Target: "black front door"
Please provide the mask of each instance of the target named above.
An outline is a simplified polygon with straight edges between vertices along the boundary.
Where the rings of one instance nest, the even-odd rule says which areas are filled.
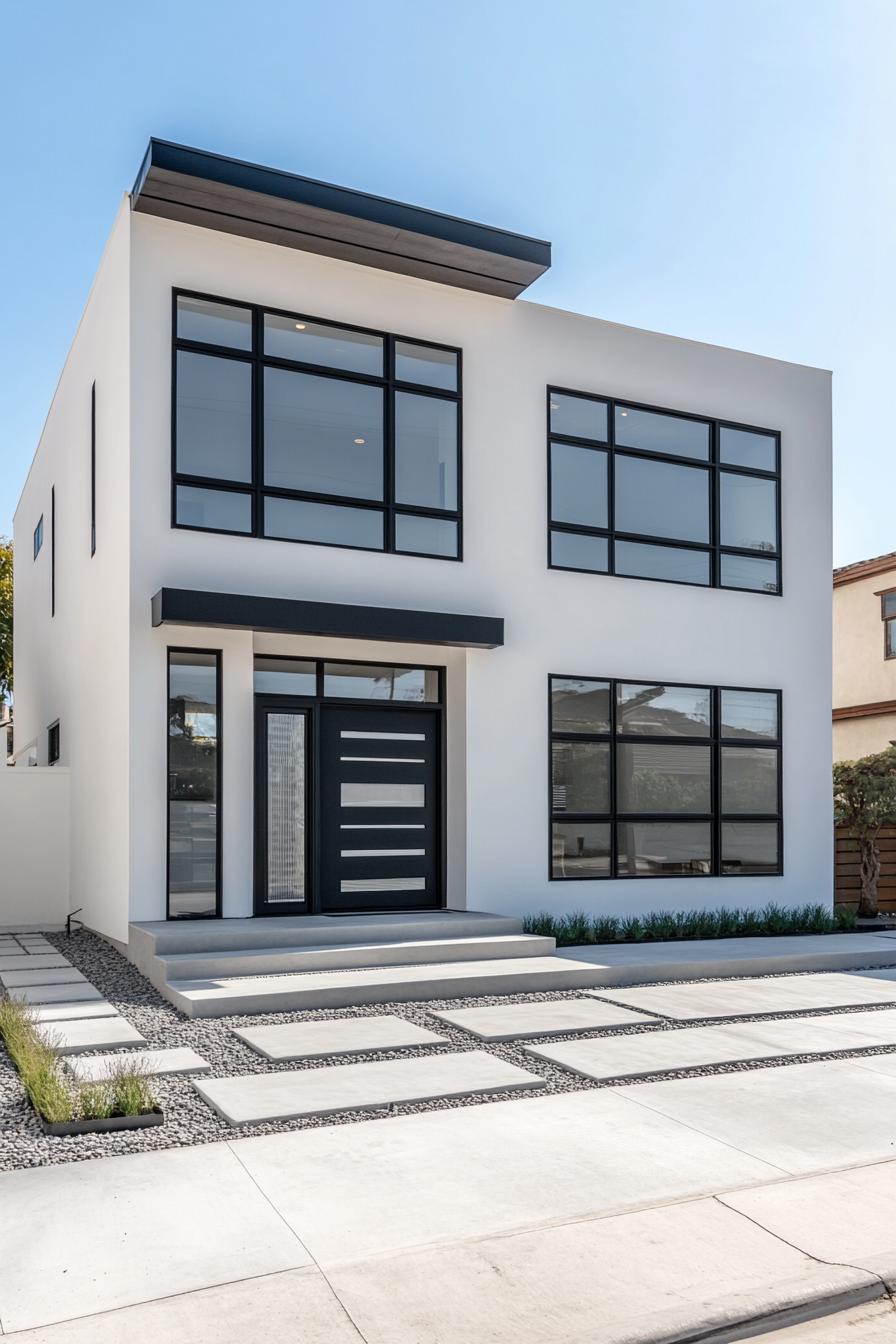
[[[438,908],[442,903],[441,858],[441,820],[440,711],[415,707],[373,709],[323,705],[320,710],[319,749],[319,853],[317,867],[320,912]]]

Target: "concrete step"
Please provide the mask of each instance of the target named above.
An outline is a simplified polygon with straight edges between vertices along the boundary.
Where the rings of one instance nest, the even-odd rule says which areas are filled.
[[[307,916],[134,923],[130,925],[129,956],[142,969],[148,958],[177,953],[344,945],[352,943],[364,944],[511,935],[523,932],[520,919],[486,913],[443,910],[439,911],[337,916]]]
[[[554,938],[522,934],[507,936],[413,940],[384,943],[380,942],[309,946],[251,948],[229,951],[184,952],[161,955],[157,958],[167,981],[194,979],[267,975],[293,972],[369,968],[384,966],[550,956],[555,950]]]
[[[554,956],[431,964],[349,971],[335,971],[260,977],[172,981],[161,987],[165,997],[189,1016],[206,1017],[351,1006],[361,1004],[420,1001],[471,996],[577,989],[594,985],[600,974],[595,968]]]

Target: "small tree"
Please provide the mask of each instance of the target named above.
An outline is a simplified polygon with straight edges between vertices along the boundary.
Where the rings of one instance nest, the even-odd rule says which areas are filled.
[[[848,827],[857,843],[860,857],[861,891],[857,914],[861,918],[876,918],[878,914],[878,888],[880,872],[879,834],[882,826],[896,823],[896,748],[891,746],[882,752],[853,761],[836,762],[833,768],[834,805],[836,818]]]
[[[8,539],[0,536],[0,706],[9,698],[12,691],[13,675],[12,665],[13,659],[13,543]]]

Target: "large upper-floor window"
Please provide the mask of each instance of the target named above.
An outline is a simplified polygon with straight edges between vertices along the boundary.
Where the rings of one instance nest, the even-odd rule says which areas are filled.
[[[461,559],[461,353],[458,349],[179,292],[175,294],[173,525],[286,540],[457,559]]]
[[[781,699],[779,691],[551,676],[550,681],[551,779],[551,879],[631,877],[770,875],[781,873]]]
[[[780,434],[556,388],[548,388],[549,496],[549,566],[556,568],[770,593],[781,592],[780,487]]]
[[[896,591],[889,591],[881,594],[881,615],[884,625],[884,655],[886,659],[896,658]]]

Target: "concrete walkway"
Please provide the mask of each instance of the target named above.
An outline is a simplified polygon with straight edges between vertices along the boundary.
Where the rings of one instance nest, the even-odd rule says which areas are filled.
[[[0,1175],[0,1329],[25,1344],[111,1344],[120,1340],[261,1344],[282,1336],[295,1344],[561,1344],[587,1339],[595,1344],[672,1343],[753,1323],[787,1325],[788,1313],[821,1315],[862,1308],[896,1285],[896,1248],[892,1236],[896,1177],[896,1074],[877,1061],[813,1064],[481,1105]]]

